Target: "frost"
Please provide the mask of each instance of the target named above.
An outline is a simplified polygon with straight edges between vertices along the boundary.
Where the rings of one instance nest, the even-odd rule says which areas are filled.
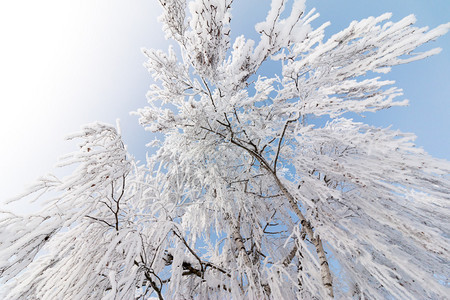
[[[416,48],[445,34],[450,28],[449,23],[433,29],[414,27],[415,17],[410,15],[398,22],[389,22],[391,14],[354,21],[347,28],[324,40],[326,23],[315,29],[310,24],[317,16],[314,10],[306,12],[304,1],[295,1],[284,19],[287,0],[274,0],[265,20],[254,27],[260,35],[257,42],[241,36],[230,41],[231,0],[159,0],[164,10],[160,19],[167,37],[175,41],[180,49],[142,50],[148,60],[146,66],[155,81],[147,95],[148,106],[137,111],[140,123],[147,129],[165,135],[146,144],[157,149],[157,153],[147,157],[146,165],[138,165],[127,152],[119,129],[103,123],[89,124],[67,138],[79,141],[78,149],[62,158],[60,166],[75,166],[75,172],[61,179],[51,175],[42,177],[19,198],[31,195],[46,206],[42,211],[26,217],[0,211],[0,273],[4,299],[180,299],[361,299],[445,299],[448,294],[448,278],[450,163],[430,157],[425,151],[414,146],[415,136],[386,128],[379,128],[350,120],[347,113],[366,113],[408,104],[394,82],[384,77],[394,66],[438,54],[438,48],[415,53]],[[281,73],[270,78],[258,70],[270,58],[281,62]],[[325,116],[329,121],[325,124],[310,122],[316,116]]]

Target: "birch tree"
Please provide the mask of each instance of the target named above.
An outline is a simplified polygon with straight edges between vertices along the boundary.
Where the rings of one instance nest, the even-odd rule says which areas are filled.
[[[314,10],[306,11],[304,1],[273,0],[266,19],[254,27],[260,38],[256,41],[240,36],[231,41],[230,30],[232,0],[159,0],[163,10],[161,20],[165,34],[174,43],[167,51],[145,50],[146,65],[155,82],[148,93],[148,106],[137,111],[140,123],[148,130],[161,133],[164,139],[150,142],[157,152],[143,164],[137,164],[125,149],[119,128],[101,123],[87,124],[80,132],[69,137],[80,141],[79,149],[63,158],[61,165],[76,165],[73,175],[60,179],[50,175],[41,178],[23,196],[44,197],[45,208],[37,214],[21,216],[6,212],[0,213],[0,275],[5,299],[245,299],[443,299],[448,295],[450,163],[432,157],[414,145],[414,135],[353,121],[350,116],[408,104],[392,80],[383,79],[393,66],[412,62],[438,53],[440,48],[415,53],[417,47],[434,40],[448,31],[449,23],[433,29],[414,27],[415,18],[411,15],[397,22],[390,21],[390,13],[353,22],[347,28],[327,39],[324,32],[329,22],[313,29],[311,22],[319,16]],[[270,60],[280,62],[279,74],[262,74],[260,67]]]

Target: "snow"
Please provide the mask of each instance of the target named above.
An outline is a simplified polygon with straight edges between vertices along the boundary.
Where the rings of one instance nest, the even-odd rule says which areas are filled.
[[[376,72],[389,73],[392,67],[437,54],[438,48],[415,54],[416,48],[445,34],[450,27],[448,23],[431,30],[413,27],[415,16],[409,16],[398,22],[390,22],[390,13],[353,22],[348,27],[324,41],[326,23],[314,30],[310,24],[317,15],[313,10],[305,14],[305,1],[295,1],[287,17],[283,19],[286,0],[274,0],[265,21],[255,26],[261,38],[257,43],[242,36],[230,41],[230,1],[208,0],[185,1],[161,0],[164,12],[160,19],[167,36],[175,41],[180,48],[166,51],[143,50],[148,60],[146,65],[157,84],[152,85],[148,94],[148,106],[137,111],[143,126],[165,136],[148,144],[159,149],[144,165],[137,164],[127,152],[119,129],[103,123],[88,124],[68,138],[79,141],[79,148],[62,159],[61,166],[75,166],[74,172],[66,178],[44,176],[23,195],[51,195],[42,211],[26,217],[0,212],[0,272],[7,299],[40,297],[49,299],[72,298],[128,299],[138,295],[145,299],[165,297],[258,299],[331,298],[445,298],[449,291],[441,279],[448,277],[450,162],[436,159],[414,146],[414,135],[353,121],[345,114],[372,112],[407,104],[407,100],[396,100],[403,94],[394,81],[382,79]],[[270,78],[259,69],[271,56],[282,63],[282,73]],[[330,121],[319,125],[309,121],[316,116],[326,116]],[[329,266],[333,260],[339,264],[339,275]]]

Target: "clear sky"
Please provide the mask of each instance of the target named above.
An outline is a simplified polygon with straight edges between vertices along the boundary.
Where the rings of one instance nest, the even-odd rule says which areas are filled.
[[[142,65],[146,61],[140,51],[141,47],[167,49],[167,44],[161,31],[161,24],[155,22],[160,10],[156,0],[6,0],[0,2],[0,104],[0,177],[1,201],[22,191],[25,186],[41,175],[52,171],[58,157],[74,149],[74,145],[63,140],[65,135],[78,130],[82,124],[96,120],[114,124],[116,117],[121,119],[124,138],[130,152],[140,159],[145,157],[145,144],[153,138],[141,129],[135,116],[130,116],[129,112],[146,105],[145,94],[152,81],[150,76]],[[436,41],[432,46],[444,48],[441,54],[413,64],[398,67],[386,77],[396,80],[398,86],[404,89],[406,98],[410,100],[410,106],[367,115],[364,121],[379,126],[391,126],[406,132],[413,132],[418,135],[417,144],[433,155],[441,158],[450,159],[450,46],[450,34]],[[318,25],[329,20],[333,23],[326,33],[333,34],[344,28],[352,21],[389,11],[394,13],[393,21],[412,13],[418,17],[417,25],[434,27],[450,20],[450,0],[380,0],[376,1],[346,0],[308,0],[307,8],[316,7],[321,16],[314,24]],[[255,23],[264,20],[270,1],[266,0],[235,0],[232,25],[233,36],[242,33],[255,36],[253,27]]]

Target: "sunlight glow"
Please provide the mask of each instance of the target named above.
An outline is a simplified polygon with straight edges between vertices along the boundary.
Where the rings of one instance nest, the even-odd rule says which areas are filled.
[[[141,81],[142,87],[140,105],[145,102],[144,96],[149,77],[142,65],[145,60],[139,49],[152,41],[153,32],[159,34],[160,28],[155,19],[160,12],[155,2],[143,0],[122,1],[118,0],[79,1],[65,0],[16,0],[0,2],[0,34],[2,38],[0,50],[0,151],[0,170],[8,170],[8,175],[3,172],[0,186],[4,192],[1,200],[21,191],[25,182],[29,183],[41,175],[49,172],[59,156],[74,149],[63,140],[66,134],[78,130],[83,123],[95,121],[114,122],[116,117],[127,116],[131,108],[123,107],[128,102],[113,97],[128,97],[131,89],[136,89],[137,76],[144,78],[146,82]]]

